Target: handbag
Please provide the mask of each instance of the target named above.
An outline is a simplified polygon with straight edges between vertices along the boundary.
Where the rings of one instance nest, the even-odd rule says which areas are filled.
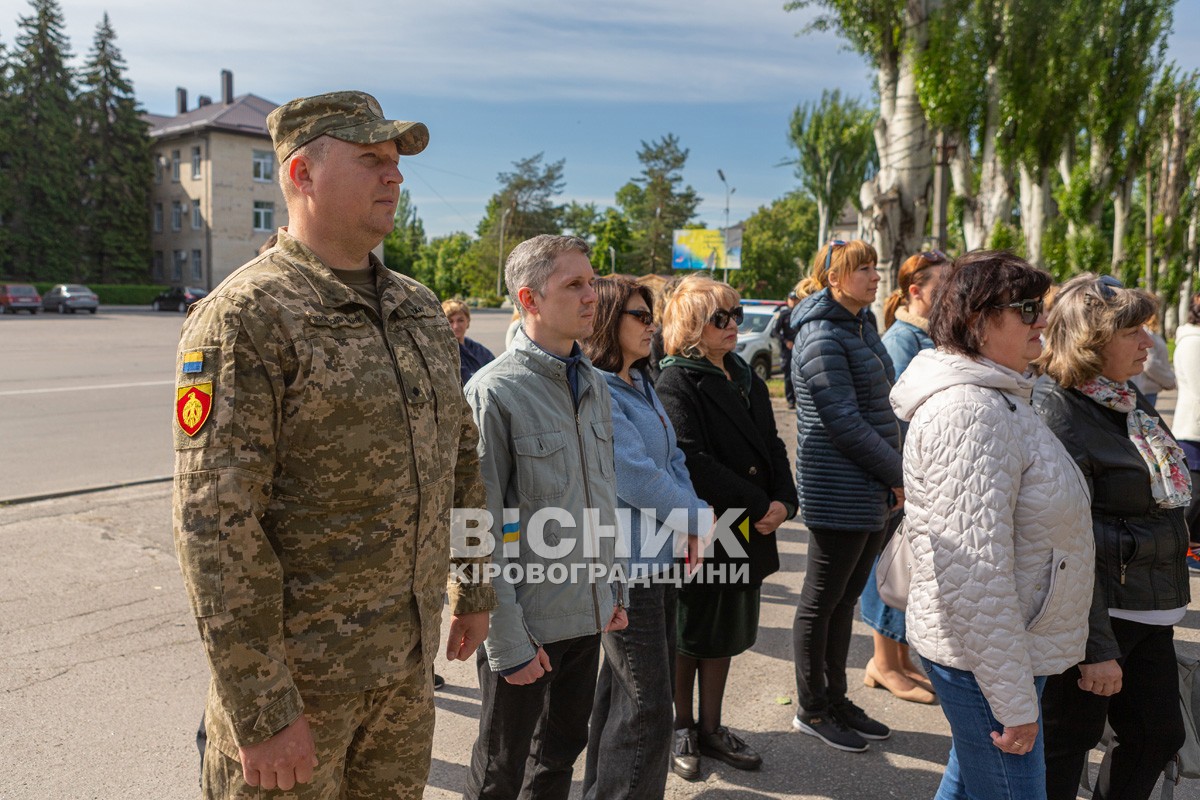
[[[907,525],[902,523],[899,528],[888,541],[881,552],[876,565],[875,574],[878,592],[885,604],[898,610],[906,610],[912,572],[913,554],[911,542],[907,532]]]

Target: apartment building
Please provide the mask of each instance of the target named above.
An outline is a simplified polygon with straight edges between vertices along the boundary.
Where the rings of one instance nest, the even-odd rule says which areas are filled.
[[[175,116],[145,114],[153,143],[156,167],[151,199],[152,280],[157,283],[211,289],[251,257],[277,228],[287,224],[286,207],[277,180],[277,165],[265,119],[277,104],[253,94],[233,95],[233,74],[223,69],[219,102],[201,94],[195,107],[188,109],[187,89],[177,88]]]

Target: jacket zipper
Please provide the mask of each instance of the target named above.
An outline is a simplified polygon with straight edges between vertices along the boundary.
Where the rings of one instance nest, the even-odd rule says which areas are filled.
[[[575,403],[568,380],[566,388],[574,410],[574,417],[584,482],[585,498],[586,502],[584,512],[593,507],[590,491],[590,478],[586,461],[586,453],[582,433],[580,426],[579,410]],[[594,618],[597,632],[602,631],[603,627],[600,620],[598,595],[594,581],[589,580],[593,604]],[[600,550],[596,541],[595,546],[596,553]]]

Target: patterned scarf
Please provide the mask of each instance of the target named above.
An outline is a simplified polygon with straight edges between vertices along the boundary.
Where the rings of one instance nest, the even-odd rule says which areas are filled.
[[[1161,426],[1157,418],[1136,407],[1136,395],[1131,385],[1125,382],[1119,383],[1100,376],[1079,387],[1081,392],[1100,405],[1126,414],[1127,432],[1149,469],[1153,497],[1160,508],[1172,508],[1188,506],[1191,498],[1191,478],[1182,449],[1167,430]]]

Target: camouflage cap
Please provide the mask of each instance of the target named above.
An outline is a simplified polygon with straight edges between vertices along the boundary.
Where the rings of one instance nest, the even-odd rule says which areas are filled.
[[[395,140],[400,155],[416,155],[427,146],[429,139],[428,128],[422,123],[385,119],[380,105],[372,95],[356,91],[340,91],[315,96],[295,99],[278,107],[268,115],[267,122],[277,156],[281,164],[298,148],[322,135],[327,135],[343,141],[361,144],[372,144]]]

